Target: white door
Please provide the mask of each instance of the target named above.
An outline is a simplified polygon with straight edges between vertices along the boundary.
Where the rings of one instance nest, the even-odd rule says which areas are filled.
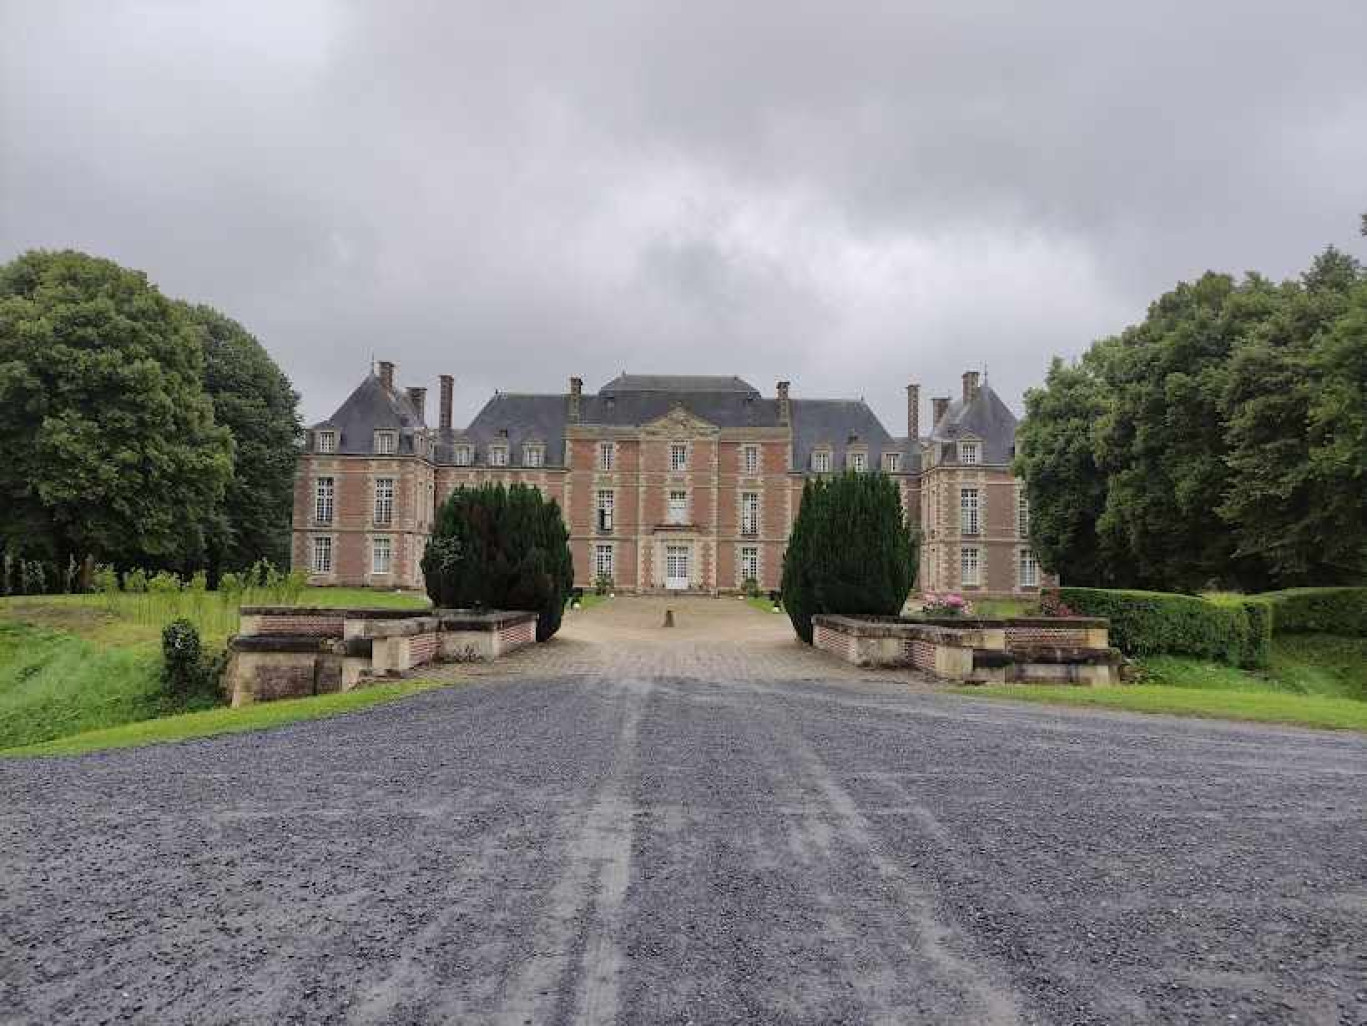
[[[666,571],[665,588],[671,590],[686,590],[689,585],[689,546],[667,545],[665,551],[665,565]]]

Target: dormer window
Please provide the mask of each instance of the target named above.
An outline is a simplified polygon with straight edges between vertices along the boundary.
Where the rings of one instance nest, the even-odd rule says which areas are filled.
[[[379,430],[374,433],[374,452],[378,455],[392,455],[397,453],[398,447],[398,433],[391,430]]]
[[[853,472],[860,473],[867,471],[867,453],[863,451],[853,451],[847,453],[846,463],[847,469]]]
[[[337,436],[335,431],[331,430],[324,430],[316,432],[315,439],[315,448],[318,453],[335,453],[337,448]]]
[[[959,460],[962,465],[975,465],[981,463],[981,443],[975,440],[965,440],[959,442]]]
[[[899,452],[888,452],[883,454],[883,468],[886,473],[892,474],[900,472],[902,454]]]
[[[831,465],[832,455],[830,449],[819,449],[812,452],[811,460],[812,471],[816,473],[829,473],[831,469]]]
[[[501,444],[489,446],[489,465],[496,467],[503,467],[507,466],[508,460],[508,446]]]
[[[545,451],[544,446],[537,444],[528,444],[523,447],[523,465],[527,467],[540,467],[544,466],[545,460]]]
[[[471,446],[466,444],[462,444],[454,446],[453,455],[455,464],[459,466],[470,466],[473,461],[473,451]]]

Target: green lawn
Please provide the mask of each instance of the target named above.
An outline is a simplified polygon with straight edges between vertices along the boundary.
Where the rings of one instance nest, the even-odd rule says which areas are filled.
[[[1027,615],[1036,606],[1033,601],[1018,599],[971,599],[974,609],[974,616],[993,619],[1016,617]]]
[[[1367,730],[1367,703],[1344,698],[1297,694],[1275,691],[1242,691],[1156,685],[1090,687],[1039,685],[1000,685],[955,688],[956,692],[975,697],[1103,708],[1138,712],[1287,724],[1329,729]]]
[[[611,601],[607,595],[599,595],[592,592],[585,592],[580,601],[580,607],[579,611],[587,610],[605,603]],[[571,608],[571,612],[575,611]]]
[[[441,682],[413,680],[379,685],[346,692],[250,705],[237,709],[219,708],[128,723],[118,726],[75,734],[39,743],[0,750],[0,757],[21,757],[80,754],[99,750],[141,746],[269,728],[295,722],[351,712],[441,686]]]
[[[747,597],[745,600],[746,604],[761,612],[773,615],[773,603],[769,600],[767,596],[758,596],[756,597]],[[780,612],[782,608],[780,604]]]
[[[1273,638],[1270,665],[1265,669],[1253,671],[1176,656],[1153,656],[1143,660],[1144,682],[1180,688],[1273,692],[1367,700],[1367,639],[1322,635],[1286,635]]]

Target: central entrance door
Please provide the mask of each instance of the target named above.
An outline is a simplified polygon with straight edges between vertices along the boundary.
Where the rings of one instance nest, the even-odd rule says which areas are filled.
[[[667,545],[665,549],[665,587],[669,590],[686,590],[689,585],[689,563],[690,547],[685,545]]]

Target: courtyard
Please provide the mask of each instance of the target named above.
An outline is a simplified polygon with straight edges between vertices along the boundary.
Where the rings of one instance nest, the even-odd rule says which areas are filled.
[[[861,672],[794,643],[786,622],[736,600],[619,599],[570,616],[561,637],[498,665],[447,667],[455,685],[357,714],[265,732],[79,757],[2,763],[0,1004],[6,1021],[33,1022],[1109,1022],[1360,1022],[1367,1014],[1364,820],[1367,816],[1367,742],[1360,736],[1032,708],[936,693],[909,677]],[[677,627],[657,627],[668,605]]]

